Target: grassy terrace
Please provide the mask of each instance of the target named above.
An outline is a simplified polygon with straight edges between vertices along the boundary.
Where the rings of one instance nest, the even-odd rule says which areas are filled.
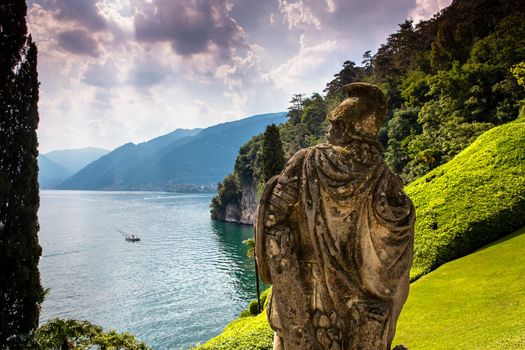
[[[400,316],[395,344],[404,344],[410,349],[510,349],[525,349],[525,253],[525,227],[518,231],[469,255],[446,264],[412,284],[409,298]]]

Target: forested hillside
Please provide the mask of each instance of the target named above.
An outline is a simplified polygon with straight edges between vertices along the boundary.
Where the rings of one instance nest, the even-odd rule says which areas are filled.
[[[370,50],[365,52],[361,64],[347,61],[322,92],[306,96],[298,93],[291,98],[287,122],[280,126],[280,136],[286,160],[298,150],[324,141],[325,115],[343,99],[341,87],[354,81],[365,81],[379,85],[387,96],[388,116],[379,136],[384,148],[384,156],[387,163],[405,182],[409,183],[448,161],[471,143],[477,136],[493,127],[516,119],[525,96],[525,2],[520,0],[454,0],[452,4],[429,20],[417,23],[407,20],[399,25],[397,32],[391,34],[373,56]],[[224,220],[228,207],[235,206],[245,211],[243,193],[247,189],[261,188],[264,170],[261,161],[265,156],[262,149],[262,135],[257,135],[240,148],[233,173],[218,185],[218,194],[212,202],[212,217]]]

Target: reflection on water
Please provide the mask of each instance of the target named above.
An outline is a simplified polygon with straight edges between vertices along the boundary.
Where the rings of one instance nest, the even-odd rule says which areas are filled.
[[[212,221],[212,231],[215,235],[221,251],[227,256],[228,260],[234,262],[234,266],[229,267],[229,271],[232,275],[235,285],[234,289],[246,295],[251,296],[252,300],[256,298],[254,274],[247,274],[246,271],[254,271],[254,263],[253,258],[246,259],[247,250],[242,241],[253,237],[253,226],[241,225],[216,221]],[[261,291],[268,287],[265,285],[261,285]]]
[[[44,287],[52,288],[43,305],[42,321],[55,317],[86,319],[109,328],[133,333],[156,349],[182,349],[218,334],[227,323],[236,316],[249,300],[255,298],[254,261],[246,256],[246,248],[241,242],[253,235],[252,227],[215,222],[209,219],[209,203],[213,195],[134,192],[42,191],[39,216],[41,228],[40,237],[43,253],[40,266]],[[140,235],[142,239],[139,243],[127,243],[121,233]]]

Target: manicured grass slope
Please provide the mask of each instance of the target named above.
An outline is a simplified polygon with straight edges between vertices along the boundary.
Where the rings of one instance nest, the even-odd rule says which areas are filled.
[[[475,349],[525,349],[525,253],[525,227],[515,233],[474,253],[446,264],[412,284],[409,297],[401,314],[394,344],[404,344],[410,349],[460,349],[464,350]]]
[[[417,219],[415,229],[415,257],[411,275],[413,280],[431,271],[443,263],[468,254],[478,248],[514,231],[525,224],[525,124],[522,120],[491,129],[483,134],[471,145],[449,162],[437,168],[421,178],[408,185],[405,190],[416,206]]]

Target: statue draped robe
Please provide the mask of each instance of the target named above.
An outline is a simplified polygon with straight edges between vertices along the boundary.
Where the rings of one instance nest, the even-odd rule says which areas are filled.
[[[409,283],[409,271],[413,257],[413,227],[415,212],[411,201],[404,193],[400,179],[387,168],[379,152],[380,145],[374,140],[358,139],[343,147],[324,144],[299,151],[291,159],[281,174],[272,178],[265,186],[258,210],[256,225],[256,254],[261,280],[274,285],[267,311],[270,325],[277,332],[274,349],[303,350],[390,349],[398,316],[408,295]]]

